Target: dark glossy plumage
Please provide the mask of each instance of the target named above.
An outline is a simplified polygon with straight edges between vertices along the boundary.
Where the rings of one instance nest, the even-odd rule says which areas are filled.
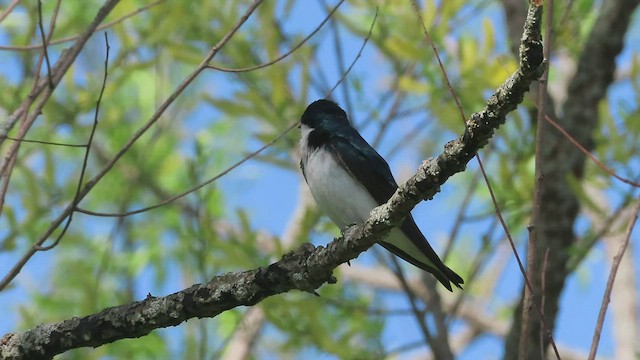
[[[346,113],[334,102],[327,100],[318,100],[308,106],[301,119],[302,124],[312,129],[307,136],[306,151],[311,152],[321,149],[330,153],[335,162],[347,170],[350,176],[365,187],[378,205],[386,203],[396,190],[398,186],[386,161],[361,136],[349,123]],[[417,259],[417,254],[409,254],[391,243],[383,241],[381,245],[406,261],[434,275],[447,289],[451,290],[451,283],[460,288],[463,283],[463,279],[453,271],[443,264],[415,223],[410,213],[399,228],[419,251],[432,262],[433,266]],[[304,157],[301,166],[304,174]]]

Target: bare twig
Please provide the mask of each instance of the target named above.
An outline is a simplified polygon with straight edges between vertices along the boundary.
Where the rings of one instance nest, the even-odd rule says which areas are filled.
[[[425,319],[426,314],[424,310],[420,309],[418,305],[418,299],[412,288],[408,284],[403,271],[396,257],[390,254],[389,253],[388,258],[393,265],[392,271],[401,287],[404,294],[407,298],[410,304],[411,311],[424,338],[424,343],[428,344],[432,347],[432,351],[437,354],[443,359],[451,359],[452,357],[449,349],[448,354],[442,353],[442,346],[437,346],[445,344],[436,344]],[[383,254],[378,252],[379,258],[379,263],[385,263],[384,257],[387,253]],[[448,350],[448,344],[444,345]]]
[[[21,127],[18,142],[13,144],[4,159],[4,162],[0,171],[0,178],[4,179],[2,187],[0,191],[0,213],[2,212],[10,182],[17,159],[18,149],[20,146],[20,141],[23,139],[30,127],[32,122],[24,122]],[[49,30],[49,36],[45,36],[42,17],[41,2],[38,0],[38,22],[43,44],[46,44],[53,32],[60,4],[60,0],[57,1],[50,25]],[[48,80],[50,88],[52,87],[50,63],[49,62],[48,55],[45,48],[41,55],[35,68],[34,82],[31,94],[38,81],[43,59],[46,58]],[[6,16],[18,2],[14,2],[9,7],[2,17]],[[22,115],[26,118],[27,111]],[[0,136],[0,138],[8,138],[5,136]]]
[[[544,120],[546,112],[545,102],[547,93],[548,67],[545,67],[544,72],[538,82],[537,106],[538,110],[536,127],[535,150],[535,171],[534,192],[532,202],[532,209],[530,221],[528,228],[529,234],[527,256],[527,277],[532,280],[537,271],[537,249],[538,225],[540,217],[543,182],[544,182],[544,176],[542,163],[543,159],[542,154],[544,143]],[[533,287],[526,286],[524,289],[524,297],[522,311],[522,324],[520,330],[520,338],[518,354],[519,360],[527,360],[529,341],[527,341],[529,330],[531,312],[534,306],[539,306],[540,315],[544,317],[544,307],[534,303],[537,295]],[[547,62],[550,57],[550,50],[552,34],[553,4],[553,0],[548,0],[545,17],[546,29],[544,44],[544,56]],[[550,331],[543,327],[540,332],[548,332],[550,337]],[[544,271],[542,275],[544,279]]]
[[[546,279],[546,275],[548,262],[549,253],[550,249],[547,247],[545,251],[544,258],[541,271],[541,295],[540,306],[543,317],[544,316],[545,302]],[[540,330],[540,338],[539,345],[540,349],[541,359],[545,359],[545,350],[544,341],[545,335],[544,330],[542,327]]]
[[[570,134],[566,131],[562,125],[561,125],[549,115],[550,111],[546,112],[544,118],[544,120],[554,127],[558,131],[579,150],[587,156],[596,166],[604,171],[611,176],[625,183],[635,187],[640,187],[640,182],[634,181],[617,174],[614,170],[608,167],[591,152]],[[568,4],[565,7],[565,12],[562,17],[562,20],[558,23],[562,24],[566,21],[566,17],[572,6],[574,0],[570,0]],[[508,70],[503,67],[504,71],[508,74]],[[534,105],[537,109],[537,105],[534,101]]]
[[[568,18],[568,16],[571,11],[573,7],[574,1],[572,0],[567,0],[569,1],[565,4],[564,5],[564,12],[559,23],[562,24],[566,24],[566,22]]]
[[[356,63],[359,58],[360,58],[362,53],[372,34],[378,16],[379,10],[377,6],[369,31],[362,44],[358,52],[350,65],[341,77],[330,90],[329,94],[333,93],[336,88],[343,82],[346,77],[350,72]]]
[[[600,337],[612,291],[617,271],[628,244],[640,211],[640,202],[639,200],[633,212],[626,231],[624,239],[621,244],[616,255],[613,259],[610,272],[600,308],[588,359],[590,360],[594,360],[596,356],[599,343]]]
[[[388,89],[384,91],[382,95],[378,99],[377,104],[374,104],[369,112],[359,123],[354,122],[354,126],[359,130],[363,130],[373,122],[374,116],[379,110],[385,107],[387,103],[393,100],[394,102],[401,98],[400,79],[405,76],[412,76],[417,63],[413,63],[405,67],[402,71],[398,72],[398,75],[393,77],[392,82]],[[380,143],[381,139],[379,134],[383,132],[387,125],[386,124],[401,116],[401,111],[390,111],[381,122],[380,129],[371,144],[375,147]],[[417,107],[418,110],[422,110],[423,107]]]
[[[572,273],[580,265],[582,261],[589,253],[597,241],[611,233],[611,229],[619,222],[621,218],[625,216],[627,210],[634,199],[634,189],[629,189],[624,195],[619,205],[614,210],[608,210],[609,215],[604,219],[599,213],[596,218],[592,216],[592,228],[591,233],[584,237],[581,242],[577,243],[575,252],[568,262],[567,267]]]
[[[460,304],[455,300],[448,298],[443,298],[446,311],[452,314],[455,307],[459,307],[457,314],[458,318],[462,320],[472,329],[500,337],[504,337],[508,334],[510,321],[500,316],[485,312],[486,304],[473,298],[469,298]],[[355,265],[350,267],[341,266],[341,274],[343,279],[366,285],[377,290],[396,292],[404,292],[402,286],[389,268],[384,267],[367,267]],[[428,296],[428,290],[419,276],[414,276],[407,279],[412,291],[425,301]],[[559,349],[563,356],[563,360],[582,360],[586,358],[586,354],[559,344]],[[398,310],[393,313],[403,314],[407,312],[402,310]],[[388,350],[387,354],[398,351]],[[418,342],[424,346],[424,341]],[[414,347],[418,344],[412,342]],[[423,359],[419,355],[417,359]],[[456,341],[454,337],[452,344]]]
[[[464,217],[467,210],[476,191],[477,187],[480,177],[480,171],[475,171],[473,176],[469,184],[468,188],[460,205],[453,224],[442,257],[443,261],[446,261],[450,254],[453,249],[453,247],[462,226]]]
[[[344,74],[346,71],[343,52],[342,39],[339,35],[338,28],[338,22],[332,19],[330,26],[333,37],[333,42],[335,57],[337,62],[338,70],[338,74]],[[343,100],[343,104],[350,119],[352,123],[358,122],[353,111],[353,106],[350,95],[349,86],[343,86],[342,89]],[[329,8],[329,7],[325,0],[321,0],[324,7]]]
[[[613,359],[631,359],[635,357],[640,324],[636,323],[638,296],[633,245],[633,241],[631,240],[618,268],[612,294],[614,294],[609,305],[612,315],[611,321],[613,325],[614,352]],[[611,209],[610,202],[604,189],[588,185],[585,189],[585,193],[597,207],[585,207],[585,213],[591,221],[596,233],[589,237],[597,237],[604,244],[606,257],[613,259],[617,253],[620,245],[624,240],[626,227],[633,211],[637,196],[634,188],[630,188],[616,209]],[[587,240],[578,246],[582,252],[590,250],[593,245],[593,240]],[[604,219],[602,213],[613,214]],[[633,193],[631,201],[627,198]]]
[[[7,192],[8,192],[10,181],[10,176],[12,173],[16,163],[17,157],[14,157],[9,160],[7,171],[5,176],[0,176],[0,180],[2,180],[2,186],[0,189],[0,214],[2,214],[4,207]]]
[[[58,146],[67,147],[82,148],[86,147],[86,144],[71,144],[58,142],[46,141],[30,139],[22,139],[16,138],[9,136],[0,136],[1,137],[5,139],[18,142],[29,143],[33,143],[47,145]]]
[[[550,124],[556,129],[568,140],[578,149],[582,152],[592,161],[596,164],[596,166],[604,171],[609,175],[629,185],[636,187],[640,187],[640,182],[634,181],[619,175],[614,171],[608,167],[602,162],[594,155],[582,145],[573,137],[559,124],[548,116],[544,116],[544,120]]]
[[[467,277],[464,281],[471,286],[480,273],[480,269],[485,262],[494,252],[498,244],[497,243],[493,244],[491,241],[492,234],[498,223],[497,219],[494,218],[494,220],[484,235],[482,235],[482,247],[473,258],[467,271]],[[463,292],[460,292],[452,306],[450,307],[449,312],[452,315],[448,318],[449,322],[453,321],[453,317],[455,316],[465,300],[465,298],[471,296],[467,290]],[[491,287],[491,282],[483,282],[482,285],[486,289]]]
[[[577,70],[568,87],[567,96],[559,123],[570,132],[589,150],[595,148],[594,131],[598,128],[599,114],[598,104],[606,97],[606,93],[613,80],[616,67],[616,57],[623,49],[625,35],[628,31],[632,15],[640,2],[637,0],[603,1],[590,31],[586,36],[577,63]],[[575,237],[574,224],[579,214],[580,202],[578,198],[570,188],[568,178],[575,177],[579,180],[584,178],[586,159],[578,149],[561,135],[547,126],[545,136],[547,140],[543,151],[545,172],[545,180],[541,213],[543,226],[540,230],[538,249],[550,248],[546,286],[547,290],[545,315],[551,326],[555,326],[561,292],[565,285],[569,272],[567,261],[575,245]],[[517,314],[509,337],[505,343],[506,358],[514,358],[517,352],[521,322]],[[536,345],[540,337],[537,327],[544,325],[535,322],[527,340]],[[538,357],[538,350],[528,352],[528,358]],[[522,5],[518,0],[509,2]]]
[[[49,58],[48,53],[48,46],[44,30],[42,16],[42,1],[38,0],[38,24],[41,36],[42,42],[42,47],[45,60],[47,68],[47,75],[49,83],[50,88],[54,88],[51,72],[51,67]]]
[[[85,154],[83,161],[75,195],[72,205],[75,210],[80,199],[79,196],[83,183],[86,170],[88,164],[88,160],[95,133],[99,120],[99,115],[100,107],[105,89],[108,76],[108,66],[110,47],[106,31],[104,34],[106,55],[105,53],[103,81],[96,104],[93,125],[86,145]],[[33,247],[39,251],[46,251],[55,247],[65,234],[73,219],[74,211],[71,211],[62,230],[53,243],[47,246],[37,245]]]
[[[254,157],[278,141],[294,128],[298,126],[298,120],[288,126],[285,130],[273,139],[235,163],[216,175],[200,184],[177,195],[171,197],[151,206],[125,212],[111,213],[91,211],[81,208],[77,208],[76,211],[89,215],[103,217],[125,217],[149,211],[163,206],[181,198],[202,188],[216,181],[227,174]]]
[[[117,19],[104,24],[99,26],[95,30],[96,32],[102,30],[109,28],[153,7],[162,3],[167,0],[159,0],[141,7]],[[0,46],[0,51],[6,50],[7,51],[24,51],[37,50],[41,48],[43,44],[32,44],[34,45],[16,46]],[[81,34],[65,37],[59,39],[51,40],[47,43],[50,45],[56,45],[75,40],[76,40],[84,35]],[[14,0],[17,4],[20,0]]]
[[[19,4],[20,0],[12,0],[12,1],[0,14],[0,22],[1,22],[12,12],[15,7]]]
[[[247,72],[259,69],[268,67],[277,63],[289,56],[301,47],[323,27],[333,16],[344,0],[340,0],[331,10],[322,22],[308,35],[301,41],[285,53],[279,56],[274,59],[262,64],[243,68],[228,68],[216,65],[208,64],[206,67],[224,72],[229,72],[236,73]]]
[[[372,146],[375,148],[379,145],[383,138],[388,128],[397,118],[397,114],[401,104],[404,92],[404,91],[398,89],[399,85],[399,79],[402,77],[397,77],[393,85],[395,92],[392,103],[391,102],[391,107],[385,118],[381,123],[380,127],[376,136],[372,142]],[[406,144],[406,139],[402,138],[402,144]],[[405,75],[406,73],[409,71],[405,71]]]

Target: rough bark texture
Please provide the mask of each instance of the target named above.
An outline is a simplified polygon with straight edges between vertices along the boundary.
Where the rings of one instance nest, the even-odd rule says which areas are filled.
[[[551,126],[545,126],[543,131],[544,143],[542,154],[543,174],[544,178],[541,190],[541,216],[538,223],[537,259],[542,259],[547,248],[549,250],[548,264],[545,274],[546,282],[544,314],[549,331],[553,332],[559,308],[559,300],[569,272],[567,268],[571,248],[575,239],[573,228],[579,209],[579,201],[572,192],[567,179],[572,176],[580,179],[583,175],[586,156]],[[615,59],[622,49],[624,39],[631,17],[639,2],[638,0],[603,1],[600,13],[586,42],[578,61],[576,74],[569,84],[568,96],[563,108],[563,115],[555,120],[588,150],[593,149],[593,134],[598,122],[598,105],[605,96],[608,88],[612,82],[615,69]],[[515,311],[513,323],[505,344],[505,359],[517,359],[522,315],[522,298]],[[539,314],[534,310],[531,317],[528,339],[529,343],[527,359],[541,358],[540,342],[541,323]],[[504,4],[510,30],[513,31],[514,23],[521,19],[524,8],[521,1],[513,0],[505,0]],[[533,302],[540,304],[540,295],[541,273],[537,272],[536,276],[531,279],[537,294]],[[545,354],[549,344],[547,337],[544,342]]]
[[[540,74],[543,57],[540,29],[541,8],[532,7],[529,11],[520,49],[521,59],[520,66],[491,97],[482,111],[473,114],[468,121],[464,134],[457,139],[449,142],[440,156],[424,161],[416,174],[400,187],[387,203],[375,209],[366,224],[345,228],[344,236],[323,247],[306,244],[271,265],[253,270],[225,274],[216,277],[206,284],[198,284],[179,292],[163,297],[154,297],[150,295],[142,301],[106,309],[98,313],[53,324],[41,325],[24,332],[6,334],[0,341],[0,359],[39,359],[48,358],[73,348],[86,347],[95,347],[121,339],[141,337],[158,328],[177,325],[191,318],[212,317],[235,307],[253,305],[267,297],[296,289],[312,292],[326,282],[331,283],[336,282],[331,272],[339,265],[353,259],[373,245],[380,236],[399,223],[422,200],[432,198],[446,180],[454,174],[464,170],[466,165],[489,140],[497,128],[504,123],[506,115],[521,102],[530,85]]]

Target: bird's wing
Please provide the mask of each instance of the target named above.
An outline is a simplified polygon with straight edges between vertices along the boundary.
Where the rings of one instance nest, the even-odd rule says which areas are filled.
[[[390,170],[388,163],[380,156],[378,152],[367,143],[355,129],[350,127],[342,132],[344,135],[331,134],[331,139],[328,143],[327,147],[336,161],[342,165],[349,172],[352,177],[365,187],[379,205],[387,202],[390,197],[394,194],[398,186]],[[349,154],[349,156],[343,156],[340,154]]]

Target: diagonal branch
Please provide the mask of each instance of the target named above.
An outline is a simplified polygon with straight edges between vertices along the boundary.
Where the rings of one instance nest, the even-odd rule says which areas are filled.
[[[622,242],[621,243],[613,260],[605,291],[603,297],[593,338],[588,359],[593,360],[597,357],[596,356],[602,329],[609,303],[611,300],[611,295],[617,272],[625,252],[629,244],[630,238],[635,226],[640,210],[640,200],[634,209]]]
[[[489,99],[484,109],[471,116],[462,135],[446,144],[443,153],[436,158],[431,158],[423,162],[416,174],[400,187],[387,203],[373,210],[367,222],[361,225],[345,228],[343,237],[336,239],[325,247],[306,244],[271,265],[252,270],[229,273],[217,276],[207,283],[194,285],[188,289],[163,297],[154,297],[150,295],[144,300],[103,310],[98,313],[80,318],[76,317],[56,324],[40,325],[24,332],[7,334],[0,341],[0,357],[4,359],[28,358],[32,359],[47,358],[73,348],[92,346],[96,347],[119,339],[141,337],[158,328],[175,326],[193,317],[213,317],[225,311],[236,307],[253,305],[270,296],[294,290],[313,292],[325,283],[336,283],[332,273],[337,266],[355,258],[378,241],[383,234],[401,222],[414,206],[423,200],[432,198],[452,175],[462,171],[480,148],[487,144],[494,132],[505,120],[506,115],[517,107],[531,83],[539,76],[543,61],[540,28],[541,9],[532,7],[525,25],[525,32],[520,49],[521,60],[519,68],[498,89]]]

